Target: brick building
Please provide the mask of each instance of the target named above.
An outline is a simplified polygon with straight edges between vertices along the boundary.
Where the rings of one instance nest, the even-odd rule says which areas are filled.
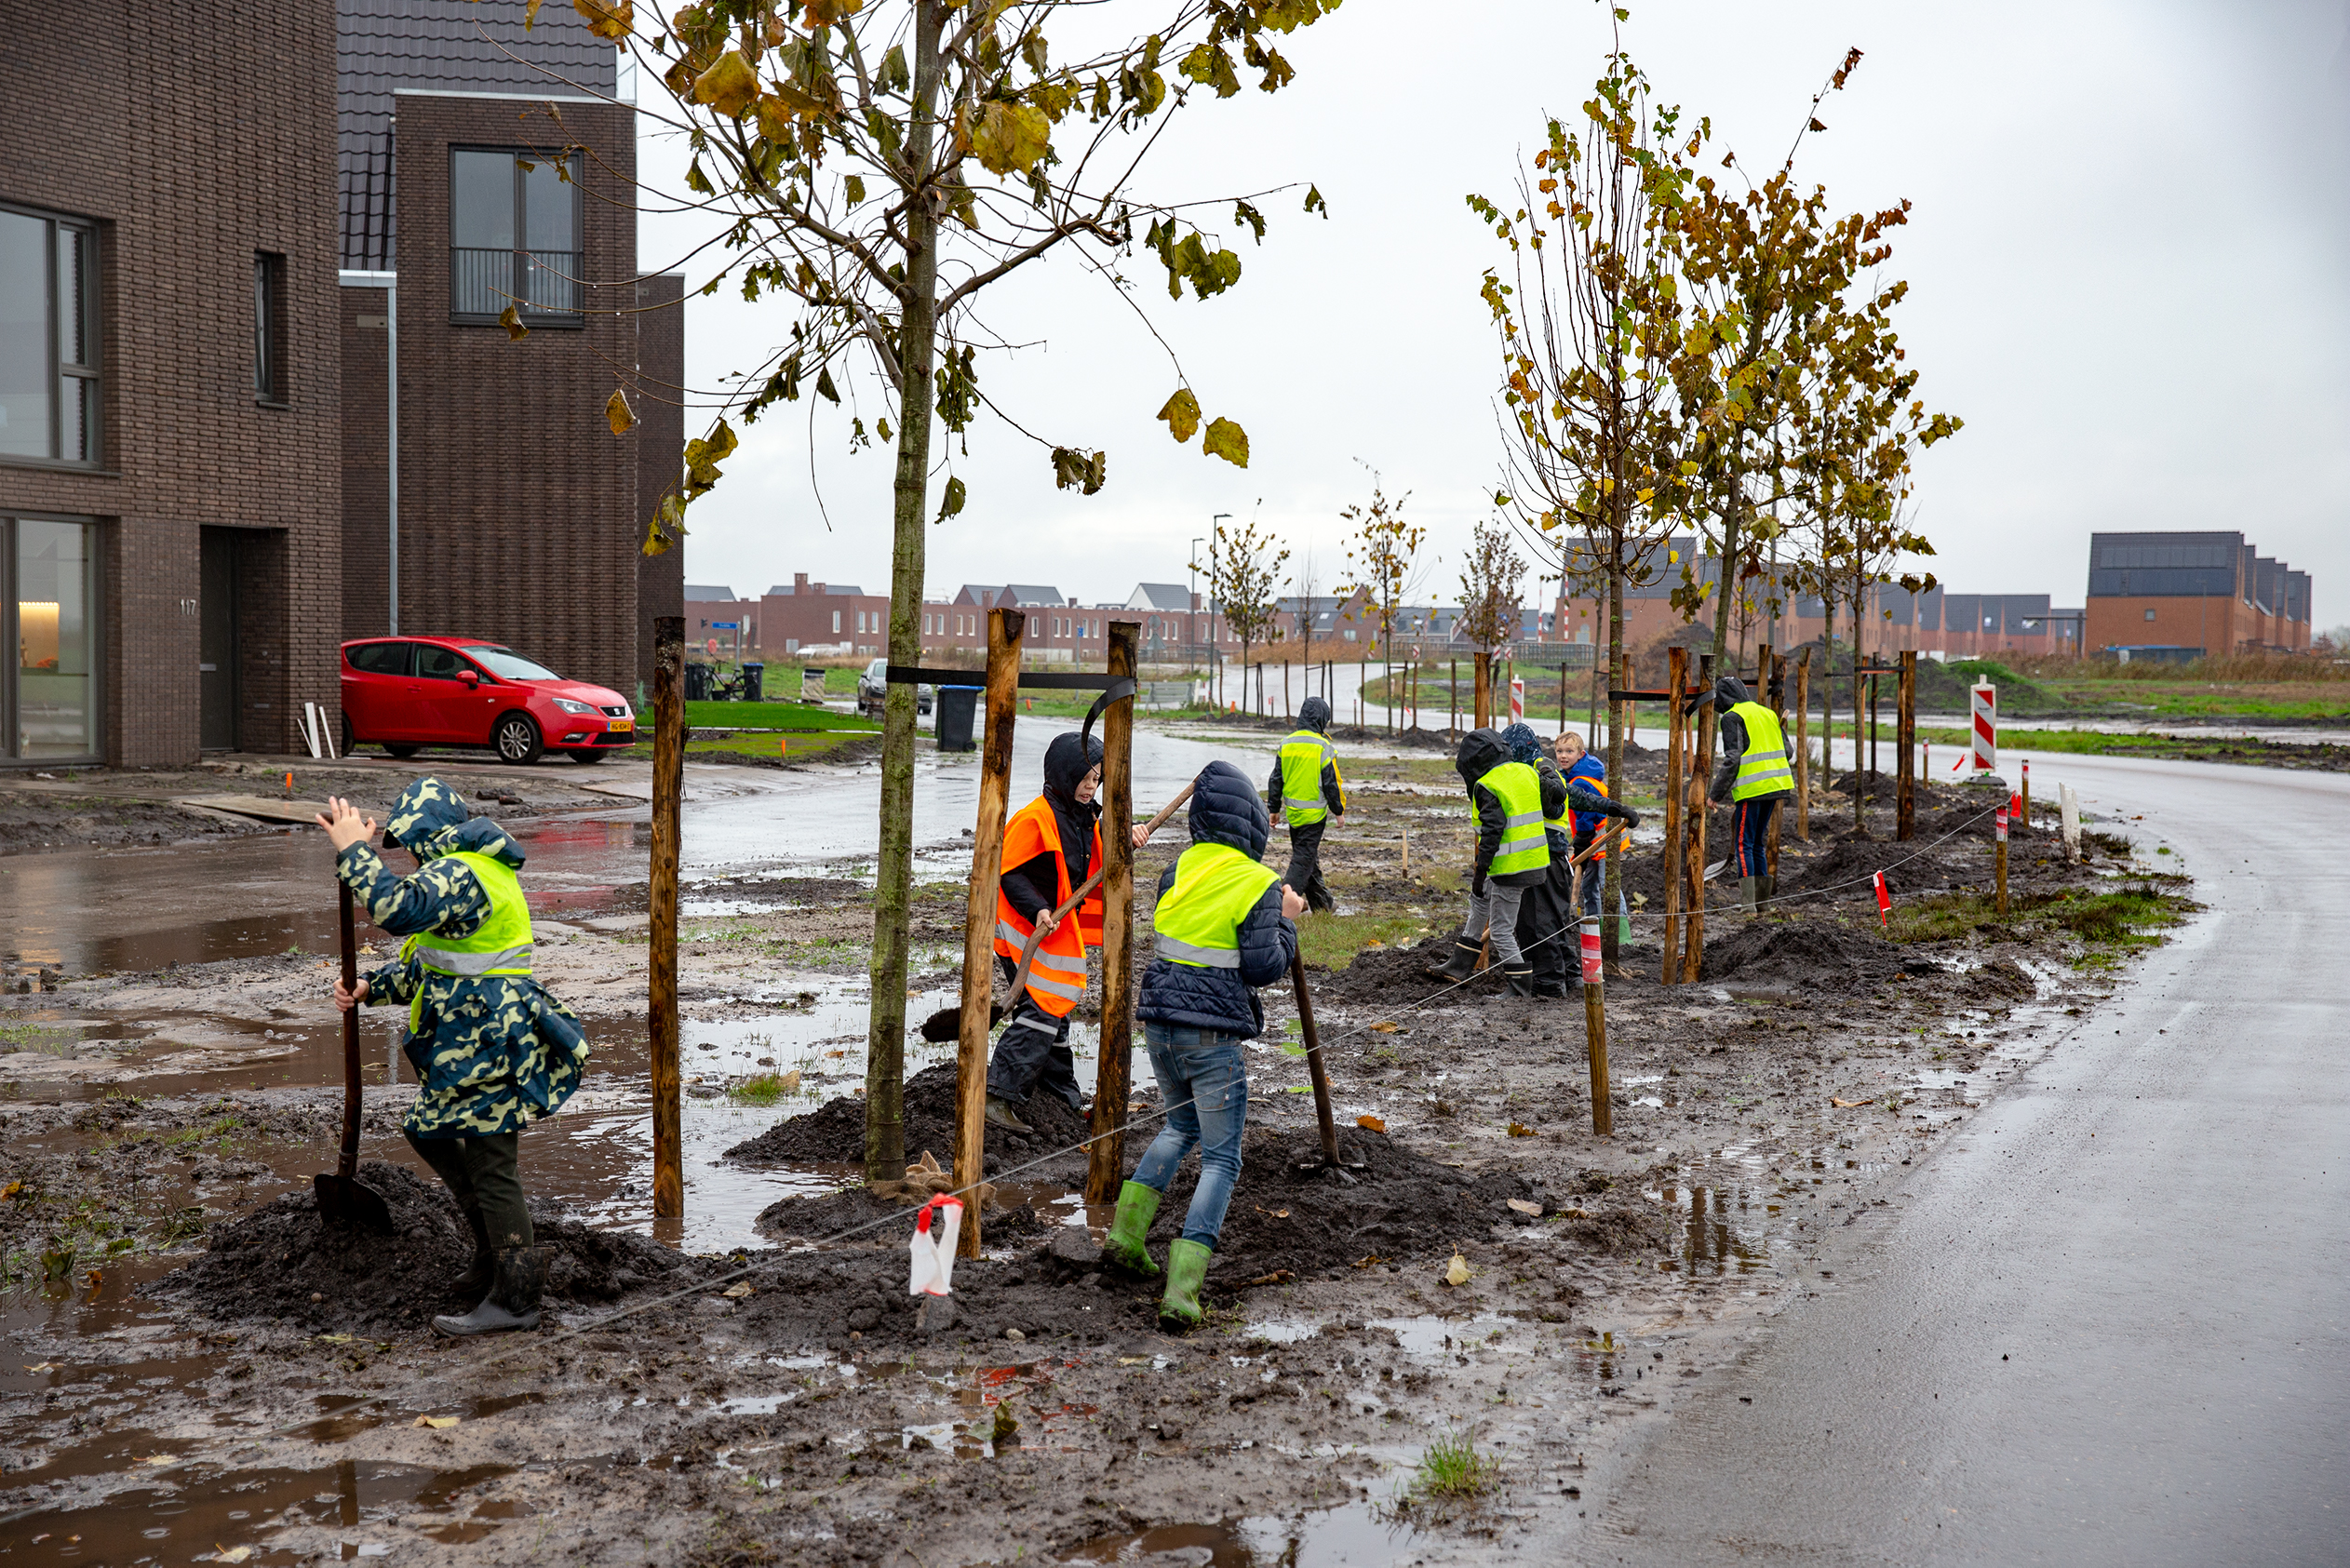
[[[342,366],[350,399],[343,450],[344,637],[399,632],[473,635],[504,641],[564,675],[634,693],[651,672],[651,618],[682,612],[682,554],[640,555],[646,520],[677,471],[683,416],[672,400],[637,394],[638,426],[615,438],[598,413],[616,385],[682,383],[681,278],[638,276],[634,109],[614,101],[617,54],[567,7],[545,7],[527,31],[519,0],[338,0]],[[396,331],[398,562],[391,570],[385,408],[387,337]],[[512,340],[499,317],[512,304],[529,336]]]
[[[2258,553],[2240,531],[2211,531],[2092,533],[2084,640],[2090,650],[2120,650],[2177,658],[2249,650],[2303,651],[2311,645],[2310,576]]]
[[[15,585],[0,609],[20,655],[0,691],[0,762],[185,763],[205,744],[288,749],[304,700],[334,703],[340,619],[334,185],[334,20],[322,7],[275,0],[240,4],[125,2],[43,20],[18,12],[0,47],[0,566]]]
[[[888,594],[869,595],[857,585],[812,583],[805,573],[797,573],[792,583],[772,585],[759,602],[759,648],[770,661],[812,652],[869,657],[886,655],[890,602]]]
[[[761,646],[758,635],[758,615],[760,600],[755,597],[738,597],[730,586],[686,584],[682,588],[685,639],[690,655],[710,656],[710,646],[715,643],[720,656],[732,657],[738,649],[745,659],[758,659]]]

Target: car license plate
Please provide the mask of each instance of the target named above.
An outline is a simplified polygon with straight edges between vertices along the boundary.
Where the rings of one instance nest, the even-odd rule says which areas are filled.
[[[617,732],[627,732],[633,730],[633,720],[611,720],[608,727],[611,731]]]

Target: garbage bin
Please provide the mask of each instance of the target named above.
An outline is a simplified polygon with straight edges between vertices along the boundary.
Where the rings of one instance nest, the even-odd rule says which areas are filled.
[[[975,749],[974,735],[975,704],[981,689],[976,687],[945,686],[937,690],[935,730],[937,747],[941,750],[968,751]]]
[[[685,700],[691,702],[705,702],[709,700],[712,668],[705,663],[687,662],[684,672]]]
[[[745,662],[740,666],[742,679],[740,700],[748,703],[763,702],[763,678],[764,663],[758,662]]]
[[[803,700],[822,702],[826,694],[826,669],[820,666],[808,666],[801,669],[802,684],[801,693]]]

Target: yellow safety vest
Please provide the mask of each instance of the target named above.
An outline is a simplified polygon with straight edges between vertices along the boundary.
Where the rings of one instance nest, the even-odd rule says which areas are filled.
[[[1495,877],[1549,866],[1550,856],[1538,773],[1528,764],[1511,762],[1502,764],[1485,773],[1479,782],[1494,794],[1504,809],[1506,819],[1503,833],[1487,874]]]
[[[1748,741],[1732,790],[1733,801],[1793,791],[1793,775],[1782,730],[1774,712],[1750,700],[1734,705],[1729,712],[1740,717],[1746,728]]]
[[[1292,828],[1324,821],[1329,813],[1320,781],[1324,763],[1336,767],[1336,749],[1323,735],[1303,728],[1285,739],[1280,749],[1279,757],[1285,819]]]
[[[529,976],[532,972],[533,938],[529,906],[514,870],[499,859],[475,851],[456,851],[450,856],[471,867],[490,900],[490,914],[474,932],[462,938],[421,931],[404,940],[402,958],[415,957],[426,971],[458,978],[480,978],[492,975]],[[411,1001],[410,1028],[421,1028],[422,987]]]
[[[1157,905],[1152,918],[1158,958],[1199,967],[1239,969],[1238,927],[1278,879],[1278,874],[1232,846],[1202,842],[1185,850],[1177,861],[1175,880]]]

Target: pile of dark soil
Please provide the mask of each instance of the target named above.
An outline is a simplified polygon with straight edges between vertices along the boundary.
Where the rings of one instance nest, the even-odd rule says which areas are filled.
[[[324,1225],[310,1188],[285,1193],[248,1216],[213,1226],[206,1253],[156,1282],[156,1293],[183,1298],[196,1308],[221,1320],[286,1320],[315,1329],[376,1333],[415,1328],[431,1313],[473,1307],[448,1296],[446,1286],[471,1262],[473,1242],[461,1214],[441,1185],[401,1166],[369,1159],[359,1166],[359,1179],[383,1197],[396,1230],[388,1237]],[[604,1303],[644,1286],[679,1287],[718,1267],[629,1233],[593,1229],[574,1220],[533,1213],[534,1243],[550,1251],[546,1293],[549,1302]]]
[[[1873,899],[1873,876],[1884,871],[1888,888],[1896,896],[1923,888],[1942,886],[1948,880],[1931,851],[1920,854],[1928,839],[1905,842],[1852,838],[1838,841],[1803,864],[1798,874],[1783,860],[1779,897],[1850,901]]]
[[[1872,928],[1813,921],[1796,924],[1775,922],[1744,925],[1719,939],[1709,932],[1700,976],[1702,980],[1768,984],[1806,990],[1865,991],[1905,973],[1912,975],[1941,972],[1944,965],[1891,942]]]
[[[1952,836],[1992,840],[1995,833],[1994,812],[2008,797],[2003,790],[1977,790],[1960,794],[1957,802],[1928,817],[1921,809],[1915,825],[1918,844],[1929,844]]]
[[[724,1158],[748,1164],[799,1162],[861,1162],[864,1157],[865,1101],[846,1094],[829,1101],[815,1110],[786,1120],[724,1152]],[[987,1135],[986,1172],[991,1176],[1064,1150],[1073,1150],[1091,1134],[1084,1117],[1050,1093],[1033,1093],[1018,1114],[1034,1131],[1024,1134],[990,1126]],[[908,1079],[905,1085],[905,1146],[911,1159],[927,1150],[944,1166],[953,1159],[957,1065],[952,1061],[938,1064]],[[1081,1176],[1086,1157],[1075,1151],[1022,1173],[1024,1180],[1071,1180]],[[1151,1097],[1137,1090],[1129,1106],[1147,1105]]]
[[[1896,806],[1899,798],[1899,782],[1897,772],[1893,767],[1882,767],[1873,777],[1865,769],[1838,776],[1826,787],[1830,790],[1849,799],[1857,788],[1865,788],[1865,798],[1873,805]],[[1928,802],[1929,791],[1927,783],[1921,780],[1914,784],[1914,798],[1922,811]]]
[[[1967,973],[1962,989],[1971,998],[1986,1001],[2009,1001],[2029,1000],[2036,995],[2037,987],[2032,976],[2010,959],[1994,958]]]
[[[1447,989],[1449,983],[1430,977],[1425,970],[1450,956],[1457,932],[1457,926],[1440,931],[1413,948],[1381,947],[1360,951],[1344,970],[1317,973],[1311,987],[1315,1000],[1367,1009],[1400,1008],[1421,1002]],[[1499,983],[1498,975],[1488,971],[1488,975],[1450,993],[1451,998],[1466,998]]]

